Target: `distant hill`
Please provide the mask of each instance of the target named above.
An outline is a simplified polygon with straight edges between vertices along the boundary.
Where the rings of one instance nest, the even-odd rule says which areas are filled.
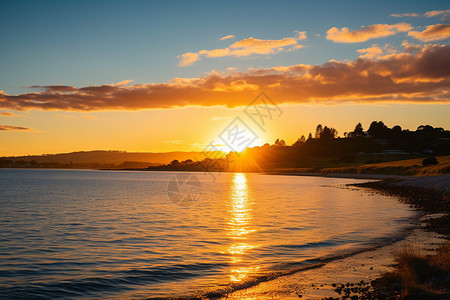
[[[181,161],[189,159],[196,160],[202,160],[207,157],[201,152],[177,152],[157,153],[135,152],[113,151],[96,150],[98,151],[85,151],[68,153],[54,154],[50,154],[27,156],[4,157],[2,158],[14,161],[34,161],[40,164],[44,163],[77,164],[110,164],[119,165],[128,162],[138,162],[147,163],[153,165],[167,164],[174,160],[178,160]],[[210,152],[208,155],[212,155]]]

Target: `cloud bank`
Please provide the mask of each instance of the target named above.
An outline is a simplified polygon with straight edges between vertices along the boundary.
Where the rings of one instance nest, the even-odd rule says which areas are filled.
[[[214,73],[198,78],[176,78],[169,82],[127,85],[109,84],[77,88],[72,86],[52,85],[31,87],[39,91],[16,95],[8,95],[0,90],[0,109],[25,110],[37,109],[43,110],[81,111],[167,109],[194,105],[205,106],[213,106],[220,105],[230,107],[246,105],[262,90],[275,99],[277,103],[337,103],[350,102],[365,103],[380,102],[450,103],[450,45],[424,45],[412,52],[394,53],[386,55],[379,59],[371,59],[361,57],[355,61],[345,62],[331,61],[322,65],[309,65],[303,64],[261,69],[250,69],[245,72]],[[368,49],[361,51],[361,55],[379,55],[379,49]],[[405,42],[405,48],[411,46]]]

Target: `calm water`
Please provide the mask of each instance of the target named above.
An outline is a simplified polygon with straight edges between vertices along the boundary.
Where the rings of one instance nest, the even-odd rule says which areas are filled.
[[[0,298],[151,298],[175,296],[190,296],[216,290],[231,289],[236,285],[261,280],[264,276],[315,263],[318,259],[378,245],[385,240],[399,235],[409,224],[409,219],[415,214],[412,210],[391,197],[371,194],[355,188],[347,188],[345,184],[358,182],[362,180],[233,173],[217,174],[214,183],[209,175],[196,174],[201,183],[202,195],[192,206],[177,206],[167,198],[166,193],[169,182],[176,173],[166,172],[142,172],[59,170],[0,170]]]

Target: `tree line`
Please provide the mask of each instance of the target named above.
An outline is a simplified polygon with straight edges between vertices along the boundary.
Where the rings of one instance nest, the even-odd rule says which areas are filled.
[[[176,160],[169,164],[158,167],[150,167],[150,169],[163,169],[200,170],[205,169],[214,171],[221,170],[236,170],[236,165],[240,165],[243,170],[252,171],[257,171],[281,168],[291,168],[325,166],[324,167],[358,163],[370,163],[429,156],[430,155],[450,155],[450,131],[428,125],[421,125],[414,131],[403,129],[397,125],[390,128],[381,121],[373,121],[366,132],[360,122],[356,124],[353,131],[344,133],[344,137],[340,137],[337,130],[330,126],[317,124],[314,134],[310,132],[307,138],[303,135],[290,145],[280,138],[276,139],[274,143],[248,148],[242,153],[229,152],[224,158],[196,161],[188,160],[180,162]]]

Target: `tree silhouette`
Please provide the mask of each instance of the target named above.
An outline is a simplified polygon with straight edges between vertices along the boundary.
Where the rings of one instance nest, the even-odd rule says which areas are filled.
[[[302,145],[303,144],[300,139],[299,137],[297,140],[297,141],[292,144],[293,147],[298,147]]]
[[[284,140],[277,139],[274,144],[275,147],[282,147],[286,146],[286,144]]]
[[[337,138],[338,136],[338,131],[335,129],[331,127],[330,126],[331,134],[331,138]]]
[[[354,131],[353,132],[354,136],[360,137],[364,136],[364,131],[361,123],[359,122],[355,127]]]
[[[417,130],[418,131],[431,132],[435,129],[432,126],[428,125],[422,125],[418,127]]]
[[[301,138],[297,139],[297,140],[295,143],[294,142],[292,146],[297,147],[298,147],[304,144],[306,140],[304,135],[302,135]]]
[[[378,121],[373,121],[370,126],[369,130],[368,131],[371,136],[375,138],[388,138],[390,131],[390,130],[382,121],[376,122]]]
[[[320,135],[320,139],[323,140],[328,140],[332,139],[336,137],[338,133],[337,134],[337,130],[331,127],[330,128],[326,126],[325,126],[322,131]]]
[[[318,139],[319,139],[323,131],[323,128],[321,124],[318,124],[316,128],[315,134],[315,138]]]
[[[402,128],[398,125],[394,126],[392,129],[392,133],[393,137],[396,137],[397,138],[401,136],[402,134]]]
[[[286,146],[286,142],[284,140],[280,140],[280,146],[282,147]]]

